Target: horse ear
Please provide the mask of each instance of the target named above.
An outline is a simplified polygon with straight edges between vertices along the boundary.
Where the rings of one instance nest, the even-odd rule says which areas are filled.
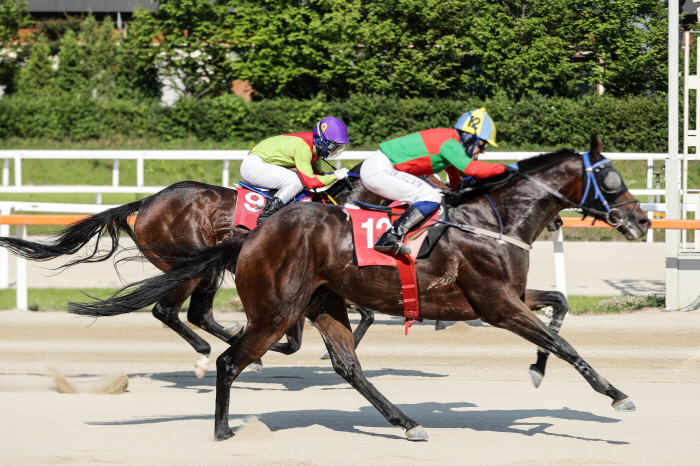
[[[591,155],[599,155],[602,151],[602,140],[600,136],[596,134],[594,134],[591,138],[590,148],[589,153]]]

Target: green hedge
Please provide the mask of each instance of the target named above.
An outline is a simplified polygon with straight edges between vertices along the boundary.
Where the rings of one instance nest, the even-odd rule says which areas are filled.
[[[280,99],[246,102],[233,95],[201,100],[182,99],[169,108],[156,102],[120,100],[100,100],[78,95],[22,96],[13,95],[0,99],[0,138],[46,138],[76,141],[119,136],[154,138],[165,140],[192,138],[205,141],[234,141],[238,147],[245,148],[266,137],[283,133],[311,130],[317,119],[330,114],[337,116],[348,124],[353,148],[372,148],[385,139],[428,128],[450,126],[465,111],[482,106],[486,107],[498,125],[498,141],[501,148],[516,150],[570,146],[579,149],[586,147],[592,133],[603,134],[606,151],[665,152],[667,136],[667,103],[665,97],[645,98],[617,98],[602,96],[592,96],[575,99],[531,97],[516,102],[505,98],[456,100],[444,99],[398,99],[360,95],[344,100],[329,101]]]

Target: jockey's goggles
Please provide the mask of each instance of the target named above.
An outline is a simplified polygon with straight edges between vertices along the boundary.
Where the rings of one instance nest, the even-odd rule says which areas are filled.
[[[337,143],[330,141],[324,141],[326,142],[329,154],[330,155],[326,158],[334,158],[340,155],[345,149],[346,145],[341,143]]]

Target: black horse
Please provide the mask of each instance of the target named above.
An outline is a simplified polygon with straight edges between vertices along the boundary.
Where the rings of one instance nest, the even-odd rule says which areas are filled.
[[[249,235],[244,243],[236,238],[192,254],[188,259],[174,258],[175,266],[166,273],[125,288],[134,291],[90,304],[71,303],[69,310],[79,315],[104,316],[131,312],[157,300],[182,283],[209,273],[215,278],[228,270],[236,272],[236,283],[249,323],[245,331],[217,360],[215,439],[222,440],[234,435],[228,423],[231,384],[241,371],[269,349],[290,329],[306,317],[312,321],[324,339],[335,370],[376,407],[391,424],[403,426],[409,439],[420,440],[428,438],[424,429],[385,398],[365,377],[356,356],[345,304],[347,300],[393,316],[403,316],[403,302],[398,271],[390,267],[358,267],[353,264],[352,225],[342,207],[312,204],[290,206]],[[633,401],[596,372],[563,338],[543,324],[524,303],[528,264],[528,249],[469,232],[468,224],[497,232],[498,224],[487,201],[477,198],[465,204],[467,193],[460,191],[450,195],[451,215],[456,227],[448,230],[427,259],[417,262],[419,302],[422,316],[433,320],[467,320],[480,318],[490,324],[511,331],[572,364],[596,391],[611,397],[615,410],[634,411]],[[549,221],[561,208],[580,205],[585,213],[615,226],[629,241],[645,236],[650,223],[618,173],[600,153],[602,144],[596,137],[589,152],[583,155],[567,149],[520,162],[520,173],[506,178],[502,187],[489,193],[502,218],[504,235],[531,244]]]

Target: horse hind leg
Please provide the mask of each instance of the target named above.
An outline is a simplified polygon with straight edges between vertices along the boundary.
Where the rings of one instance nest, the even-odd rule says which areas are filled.
[[[564,319],[569,310],[568,302],[565,296],[559,292],[553,292],[533,290],[526,290],[525,295],[525,304],[533,311],[549,306],[553,309],[550,323],[548,327],[553,333],[558,334]],[[536,363],[530,366],[529,373],[532,382],[535,388],[538,388],[542,382],[545,374],[546,363],[550,352],[538,346],[537,351],[537,359]]]
[[[271,346],[278,341],[295,322],[289,319],[284,322],[274,321],[251,322],[247,327],[244,333],[225,351],[217,359],[216,409],[215,414],[215,439],[219,441],[234,437],[234,432],[230,429],[228,420],[231,386],[233,382],[244,369],[255,361],[260,359]]]
[[[229,344],[233,344],[240,336],[240,332],[231,333],[214,319],[213,312],[213,300],[218,290],[207,282],[202,281],[192,294],[188,314],[188,321],[204,330],[210,334]],[[249,367],[256,372],[262,372],[263,365],[261,359],[251,364]],[[208,371],[208,357],[205,361],[201,361],[201,364],[206,363]]]
[[[374,312],[373,310],[352,304],[348,304],[346,309],[355,309],[361,316],[361,320],[353,333],[354,347],[356,349],[367,331],[374,321]],[[324,360],[330,358],[328,350],[324,350],[320,359]]]
[[[155,304],[152,310],[152,314],[159,320],[173,330],[189,343],[194,348],[198,355],[195,364],[195,373],[198,379],[202,379],[208,370],[209,364],[209,356],[211,352],[211,348],[209,344],[200,337],[179,318],[179,312],[183,303],[198,286],[198,280],[192,280],[181,285],[173,290],[164,298]]]
[[[307,314],[321,334],[328,350],[335,371],[370,402],[392,425],[404,427],[408,440],[427,440],[428,436],[424,428],[402,412],[382,395],[365,377],[354,349],[354,338],[351,330],[344,299],[338,295],[328,292],[320,296],[317,301],[316,313],[312,311]]]

